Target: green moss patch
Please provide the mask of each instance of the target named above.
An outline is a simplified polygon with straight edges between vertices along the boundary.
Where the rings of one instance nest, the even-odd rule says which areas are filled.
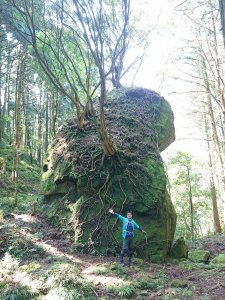
[[[188,257],[191,261],[196,262],[207,262],[209,258],[210,254],[210,252],[209,251],[201,250],[193,250],[188,253]]]
[[[171,287],[178,288],[185,288],[189,285],[188,284],[187,280],[183,280],[175,279],[171,282]]]
[[[217,264],[225,264],[225,254],[221,254],[223,253],[220,254],[215,257],[214,258],[212,261],[212,263]]]

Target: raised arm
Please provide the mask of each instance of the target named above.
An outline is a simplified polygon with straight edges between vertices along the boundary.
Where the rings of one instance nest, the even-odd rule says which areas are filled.
[[[115,212],[114,211],[113,209],[109,209],[109,213],[110,213],[116,216],[117,217],[123,222],[127,219],[126,218],[119,214]]]
[[[147,233],[134,221],[132,222],[134,222],[134,226],[140,231],[145,234]]]

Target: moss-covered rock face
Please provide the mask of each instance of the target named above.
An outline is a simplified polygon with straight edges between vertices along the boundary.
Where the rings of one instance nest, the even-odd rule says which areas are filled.
[[[189,257],[188,256],[188,248],[185,242],[183,237],[182,237],[178,239],[177,239],[172,247],[171,252],[171,257],[175,259],[180,259]]]
[[[215,257],[214,258],[212,261],[213,263],[218,264],[225,264],[225,254],[220,254]]]
[[[141,88],[125,88],[110,92],[105,109],[107,125],[114,144],[117,150],[116,155],[112,157],[106,157],[103,153],[96,127],[96,121],[94,117],[89,117],[83,130],[78,130],[75,120],[69,120],[59,131],[43,167],[43,173],[41,187],[44,198],[41,204],[44,215],[53,223],[61,228],[74,238],[74,245],[77,249],[88,250],[94,253],[115,253],[122,240],[120,221],[108,214],[108,209],[113,207],[115,211],[125,214],[128,209],[133,211],[134,219],[147,233],[147,239],[138,231],[135,236],[136,251],[156,262],[163,261],[171,247],[176,223],[176,215],[170,198],[166,189],[166,178],[163,164],[160,154],[174,139],[173,113],[167,101],[155,92]]]
[[[191,261],[199,263],[197,262],[207,262],[209,260],[210,252],[205,250],[193,250],[188,253],[188,257]]]

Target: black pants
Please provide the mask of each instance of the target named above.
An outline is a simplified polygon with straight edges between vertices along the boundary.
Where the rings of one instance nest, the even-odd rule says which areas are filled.
[[[123,241],[123,243],[120,255],[120,262],[123,263],[125,253],[128,252],[129,262],[130,264],[131,262],[131,261],[133,253],[133,237],[126,237]]]

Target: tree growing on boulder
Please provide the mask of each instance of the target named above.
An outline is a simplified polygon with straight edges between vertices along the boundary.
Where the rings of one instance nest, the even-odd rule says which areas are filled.
[[[120,80],[124,74],[124,60],[132,34],[132,26],[130,26],[130,0],[124,0],[120,2],[110,1],[89,1],[85,0],[67,1],[62,0],[54,1],[47,1],[40,0],[35,2],[31,0],[10,0],[4,2],[4,15],[2,15],[3,21],[19,40],[30,47],[30,52],[37,60],[43,71],[54,85],[62,94],[70,99],[71,103],[75,108],[78,127],[81,129],[85,126],[85,116],[92,114],[92,102],[94,97],[99,93],[99,105],[94,107],[99,111],[98,115],[100,125],[96,122],[105,155],[114,155],[116,151],[106,125],[104,106],[107,95],[107,82],[110,80],[116,88],[121,86]]]

